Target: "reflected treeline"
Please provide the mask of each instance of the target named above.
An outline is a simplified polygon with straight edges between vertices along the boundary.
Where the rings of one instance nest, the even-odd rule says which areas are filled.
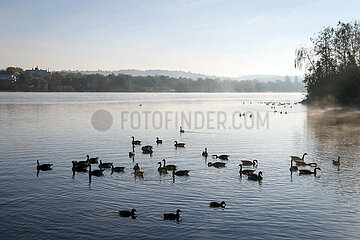
[[[175,78],[167,76],[133,76],[122,74],[115,75],[113,74],[106,75],[98,74],[88,74],[64,72],[53,72],[43,79],[29,74],[21,74],[16,82],[12,82],[4,81],[0,82],[0,90],[22,91],[69,92],[92,92],[96,91],[105,92],[156,92],[160,91],[169,92],[167,91],[176,92],[303,92],[305,89],[303,83],[296,78],[293,82],[289,77],[285,81],[277,80],[278,81],[263,82],[255,80],[242,80],[244,81],[231,80],[209,79],[211,78],[193,80],[189,78]]]

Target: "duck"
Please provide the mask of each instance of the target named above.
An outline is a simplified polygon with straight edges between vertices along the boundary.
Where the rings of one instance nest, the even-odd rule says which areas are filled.
[[[181,142],[174,141],[175,144],[173,145],[176,147],[185,147],[185,143],[181,143]]]
[[[258,165],[258,161],[256,159],[254,160],[250,161],[252,160],[241,160],[243,166],[255,166],[256,165],[257,166]]]
[[[135,209],[130,210],[132,211],[127,210],[123,210],[119,211],[119,213],[120,217],[135,217],[137,210]]]
[[[97,164],[99,159],[98,157],[92,158],[89,157],[89,155],[85,156],[87,157],[87,162],[91,164]]]
[[[175,169],[176,171],[177,166],[175,165],[166,165],[166,160],[165,159],[161,160],[163,161],[163,168],[164,166],[167,170],[171,170]]]
[[[225,201],[221,201],[223,202],[210,202],[209,206],[212,208],[219,208],[222,207],[220,208],[225,208],[226,205]]]
[[[111,166],[112,172],[123,172],[125,168],[126,167],[114,167],[112,164]]]
[[[161,164],[161,162],[158,162],[159,166],[158,169],[159,173],[163,174],[167,174],[168,172],[167,173],[167,168],[166,167],[162,167]]]
[[[85,166],[77,165],[77,162],[76,161],[72,161],[73,166],[72,169],[73,172],[86,172],[87,170],[87,166]]]
[[[183,170],[175,171],[175,169],[173,169],[173,177],[174,175],[179,176],[188,176],[189,175],[189,171],[191,170]]]
[[[218,168],[226,167],[226,163],[220,162],[213,162],[215,163],[209,162],[208,165],[208,167],[212,167],[211,166]]]
[[[178,132],[183,133],[185,132],[180,125],[180,131]]]
[[[206,149],[202,152],[202,156],[207,157],[208,155],[207,148],[204,148]]]
[[[132,138],[132,144],[135,145],[141,145],[141,141],[139,140],[135,140],[135,137],[134,136],[130,137]]]
[[[100,168],[111,168],[113,164],[114,163],[106,162],[102,162],[102,160],[100,160],[100,164],[97,166]]]
[[[341,165],[340,164],[340,156],[338,156],[338,160],[332,160],[332,163],[337,166]]]
[[[248,175],[248,179],[253,180],[261,181],[263,179],[262,172],[263,171],[259,171],[259,172],[258,174],[254,173]]]
[[[99,176],[97,177],[105,175],[103,173],[104,170],[102,169],[97,169],[92,171],[91,169],[91,165],[89,165],[89,177],[94,176]]]
[[[160,137],[156,137],[156,143],[158,144],[162,144],[162,140],[160,139],[158,138]]]
[[[306,153],[305,152],[301,158],[297,156],[290,156],[291,159],[295,161],[298,160],[304,161],[304,157],[309,154]]]
[[[142,170],[141,169],[141,168],[139,164],[137,163],[136,163],[133,168],[135,172],[136,171]]]
[[[129,152],[129,158],[130,158],[136,155],[135,150],[135,146],[133,143],[132,148],[132,152]]]
[[[39,160],[37,160],[37,170],[47,171],[48,170],[52,170],[52,168],[53,164],[41,164],[41,166]]]
[[[179,221],[180,213],[181,212],[183,212],[179,209],[177,209],[176,213],[164,213],[163,216],[164,220],[175,220]]]
[[[256,170],[252,169],[244,169],[243,171],[243,165],[241,164],[239,164],[240,169],[239,172],[241,174],[245,174],[246,175],[251,174]]]
[[[218,155],[220,156],[216,155],[212,155],[213,158],[217,159],[218,158],[222,160],[228,160],[229,155]]]
[[[310,174],[314,174],[316,177],[317,171],[318,170],[322,170],[318,167],[314,168],[314,171],[313,171],[306,169],[301,169],[299,170],[299,174],[310,175]]]
[[[297,165],[293,165],[293,161],[291,158],[291,166],[289,170],[292,171],[290,172],[297,171],[298,170],[298,166]]]

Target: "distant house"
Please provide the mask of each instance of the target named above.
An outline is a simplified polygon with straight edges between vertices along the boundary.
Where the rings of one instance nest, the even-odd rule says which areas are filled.
[[[0,74],[0,81],[8,81],[14,83],[12,82],[16,82],[16,76],[11,74]]]
[[[46,70],[39,69],[37,66],[35,69],[33,68],[30,70],[26,70],[22,72],[21,73],[21,74],[28,75],[32,75],[34,77],[38,77],[44,79],[49,73],[50,75],[50,72]]]

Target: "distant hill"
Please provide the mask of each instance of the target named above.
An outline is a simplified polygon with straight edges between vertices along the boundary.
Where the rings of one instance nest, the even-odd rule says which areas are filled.
[[[113,74],[115,75],[120,74],[124,74],[132,76],[167,76],[175,78],[187,78],[195,80],[200,79],[198,78],[204,79],[208,78],[209,79],[232,80],[238,81],[249,80],[256,80],[260,82],[269,82],[278,80],[283,81],[287,79],[287,78],[292,81],[299,80],[297,81],[302,81],[304,77],[301,75],[288,76],[274,75],[245,75],[233,78],[229,77],[225,77],[219,76],[188,72],[183,71],[179,71],[159,70],[160,69],[152,70],[145,70],[127,69],[122,70],[108,71],[101,70],[95,71],[70,71],[74,73],[79,72],[83,74],[99,74],[106,75]]]

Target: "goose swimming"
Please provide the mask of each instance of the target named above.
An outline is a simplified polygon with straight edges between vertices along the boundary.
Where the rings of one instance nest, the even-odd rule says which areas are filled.
[[[120,218],[121,217],[130,217],[134,218],[136,214],[137,213],[134,213],[138,211],[135,209],[130,210],[132,211],[124,210],[119,211]]]
[[[239,164],[240,169],[239,172],[241,174],[245,174],[246,175],[254,173],[255,170],[253,169],[244,169],[243,171],[243,167],[242,164]]]
[[[305,152],[301,158],[297,156],[290,156],[291,159],[295,161],[298,160],[304,161],[304,157],[309,154],[306,153]]]
[[[163,168],[164,166],[167,170],[171,170],[175,169],[176,171],[177,166],[175,165],[166,165],[166,160],[165,159],[161,160],[163,161]]]
[[[87,162],[91,164],[97,164],[99,159],[98,157],[92,158],[89,157],[89,155],[85,156],[87,157]]]
[[[159,166],[158,169],[159,173],[165,174],[169,173],[167,171],[167,169],[168,168],[164,167],[161,166],[161,162],[158,162]]]
[[[160,139],[158,138],[160,137],[156,137],[156,143],[158,144],[162,144],[162,140]]]
[[[97,177],[105,175],[103,173],[104,170],[102,169],[97,169],[92,171],[91,169],[91,165],[89,165],[89,177],[94,176],[99,176]]]
[[[338,160],[332,160],[332,163],[335,165],[339,166],[340,164],[340,156],[338,156]]]
[[[185,147],[185,143],[181,143],[181,142],[174,141],[175,144],[173,145],[176,147]]]
[[[263,171],[259,171],[259,172],[258,174],[254,173],[248,175],[248,179],[252,180],[256,180],[259,181],[263,179],[262,172]]]
[[[206,149],[202,152],[202,156],[207,157],[208,155],[207,148],[204,148]]]
[[[40,164],[39,160],[37,160],[37,170],[48,171],[48,170],[52,170],[52,168],[53,164]]]
[[[257,166],[258,165],[258,161],[256,159],[254,160],[250,161],[252,160],[241,160],[243,166],[255,166],[256,165]]]
[[[179,209],[177,209],[176,213],[164,213],[163,216],[164,220],[175,220],[179,221],[180,213],[181,212],[183,212]]]
[[[223,200],[222,202],[210,202],[210,207],[215,208],[221,208],[219,207],[224,208],[225,208],[226,204]]]
[[[314,174],[315,177],[317,173],[317,170],[321,170],[321,169],[317,167],[313,169],[315,170],[313,171],[306,169],[301,169],[299,170],[299,174],[308,175]]]
[[[102,160],[100,160],[100,164],[97,166],[101,169],[102,168],[111,168],[113,164],[114,163],[106,162],[102,162]]]
[[[229,155],[218,155],[220,156],[216,155],[212,155],[213,158],[217,159],[218,158],[222,160],[228,160]]]
[[[218,168],[226,167],[226,163],[220,162],[213,162],[215,163],[209,162],[208,165],[208,167],[212,167],[211,166]]]
[[[135,140],[135,137],[134,136],[130,137],[132,138],[132,144],[135,145],[141,145],[141,141],[139,140]]]

